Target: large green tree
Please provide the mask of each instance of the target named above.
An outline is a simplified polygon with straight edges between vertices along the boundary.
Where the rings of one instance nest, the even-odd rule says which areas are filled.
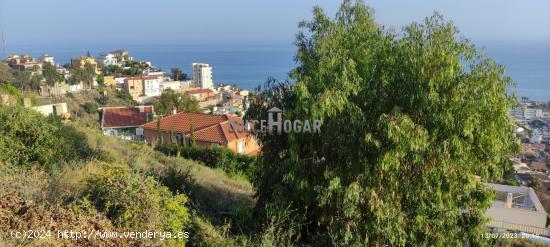
[[[372,11],[361,2],[345,1],[333,20],[315,7],[313,21],[300,23],[303,30],[297,37],[297,68],[290,74],[296,85],[268,86],[253,99],[246,118],[265,119],[267,109],[276,106],[284,110],[286,119],[323,120],[320,134],[305,134],[293,133],[280,135],[258,134],[263,150],[256,184],[259,209],[274,205],[278,208],[289,208],[303,217],[300,241],[319,246],[459,246],[466,243],[475,245],[484,243],[479,234],[483,229],[485,210],[490,206],[493,194],[486,186],[475,179],[476,174],[484,181],[500,177],[509,155],[517,146],[508,112],[515,100],[506,93],[512,82],[504,73],[504,68],[480,54],[470,42],[460,36],[456,27],[438,14],[407,26],[400,32],[388,31],[374,21]]]
[[[73,66],[70,71],[71,73],[71,77],[69,80],[69,84],[73,85],[78,84],[82,82],[85,88],[89,89],[92,88],[94,81],[96,78],[96,68],[93,64],[86,63],[83,68],[81,68],[77,66]]]
[[[178,112],[184,111],[191,112],[200,112],[200,107],[198,101],[194,99],[187,94],[178,93],[169,89],[162,93],[159,99],[154,102],[155,111],[159,114],[164,115],[170,115],[172,110],[175,108]]]
[[[64,79],[57,71],[57,70],[56,66],[48,62],[44,62],[46,63],[43,63],[42,74],[45,80],[46,84],[50,86],[54,86],[55,84],[64,80]]]
[[[183,73],[183,71],[179,68],[171,68],[171,71],[172,79],[176,81],[185,80],[189,79],[188,78],[187,74]]]

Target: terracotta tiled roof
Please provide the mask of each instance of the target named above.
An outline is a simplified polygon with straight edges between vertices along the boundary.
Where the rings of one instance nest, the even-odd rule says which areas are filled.
[[[140,107],[110,107],[102,109],[102,120],[101,124],[102,128],[132,127],[136,127],[147,123],[147,115],[153,113],[153,106],[140,106],[143,107],[143,112],[140,112]]]
[[[244,131],[230,131],[229,127],[230,121],[242,123],[242,119],[241,118],[224,115],[214,115],[199,113],[182,112],[162,118],[160,128],[164,132],[182,133],[188,135],[191,133],[191,126],[193,127],[195,139],[199,141],[222,143],[228,143],[234,140],[244,138],[249,136],[249,133]],[[157,120],[146,124],[142,125],[143,129],[157,130]]]
[[[197,94],[206,93],[210,93],[215,92],[211,89],[207,88],[202,89],[203,88],[199,89],[195,89],[186,91],[186,93],[191,94]]]

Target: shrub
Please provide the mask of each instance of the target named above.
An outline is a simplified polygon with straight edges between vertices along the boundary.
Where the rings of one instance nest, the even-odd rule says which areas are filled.
[[[79,132],[70,126],[65,126],[57,117],[46,117],[34,111],[19,107],[6,107],[0,106],[0,143],[0,160],[12,164],[24,166],[39,165],[43,166],[47,168],[52,168],[63,161],[87,158],[93,154],[93,150],[87,145],[86,138]]]
[[[251,179],[253,179],[256,160],[256,157],[238,154],[226,148],[212,147],[186,147],[178,145],[159,145],[156,149],[168,155],[179,155],[185,158],[203,162],[205,165],[214,168],[218,168],[230,174],[235,175],[242,174]]]
[[[84,104],[82,105],[84,106],[82,106],[87,113],[96,113],[97,111],[98,105],[96,103],[88,102]]]
[[[128,92],[124,90],[119,90],[121,91],[117,91],[116,96],[116,97],[120,98],[124,100],[131,101],[133,100],[132,96]]]
[[[99,211],[103,213],[112,221],[115,226],[127,228],[138,231],[156,229],[154,230],[172,232],[172,234],[185,231],[189,221],[188,209],[185,205],[187,201],[187,197],[183,194],[172,196],[171,192],[165,187],[160,185],[154,178],[147,176],[143,176],[133,171],[126,165],[103,163],[97,163],[99,171],[89,176],[85,181],[85,187],[83,193],[83,203],[87,200]],[[165,241],[175,241],[167,246],[177,245],[178,246],[185,244],[185,239],[171,239]]]

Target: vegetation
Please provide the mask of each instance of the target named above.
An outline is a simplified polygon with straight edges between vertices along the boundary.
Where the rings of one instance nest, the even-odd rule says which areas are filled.
[[[38,92],[40,89],[40,85],[43,78],[39,73],[32,73],[38,71],[37,67],[36,69],[35,67],[35,71],[24,71],[12,70],[13,76],[13,80],[12,84],[17,87],[25,91],[29,91]]]
[[[178,113],[182,111],[191,112],[200,112],[201,110],[198,101],[194,99],[190,96],[188,94],[178,93],[170,89],[168,89],[161,95],[159,99],[154,102],[154,107],[157,114],[164,115],[170,115],[173,109],[176,109]]]
[[[43,63],[42,72],[43,78],[44,76],[45,81],[48,86],[52,86],[56,84],[57,83],[64,81],[64,79],[57,71],[56,66],[48,62],[44,62],[46,63]]]
[[[93,154],[93,150],[87,147],[82,138],[82,134],[78,132],[73,128],[63,125],[60,120],[54,117],[45,117],[37,112],[27,110],[21,107],[6,107],[0,106],[0,141],[0,160],[13,165],[28,167],[35,165],[42,166],[50,170],[56,168],[60,163],[73,160],[78,157],[87,158]]]
[[[134,103],[126,93],[116,93],[107,88],[104,96],[94,90],[65,96],[73,122],[64,122],[54,117],[46,117],[25,108],[0,106],[0,246],[387,246],[482,246],[491,244],[516,246],[532,244],[524,240],[496,241],[492,242],[479,238],[485,221],[484,214],[494,194],[474,178],[477,174],[483,181],[501,180],[509,165],[507,156],[517,148],[507,111],[515,102],[505,91],[512,82],[504,73],[504,69],[479,53],[472,44],[459,36],[456,28],[437,14],[419,23],[412,23],[401,32],[387,31],[374,21],[372,11],[361,2],[345,1],[333,20],[316,7],[313,21],[302,23],[303,32],[297,36],[297,68],[290,73],[295,85],[270,80],[254,96],[245,117],[249,119],[267,119],[267,110],[275,106],[285,110],[285,119],[322,120],[321,133],[269,135],[258,131],[256,137],[263,147],[261,156],[253,158],[236,154],[226,149],[161,145],[155,149],[145,144],[104,136],[98,128],[97,106],[130,105]],[[190,239],[153,240],[105,239],[90,241],[85,239],[21,240],[6,237],[6,231],[24,229],[128,231],[152,230],[190,232]],[[198,103],[187,95],[168,91],[154,104],[158,113],[168,115],[174,107],[179,111],[199,111]],[[21,92],[12,86],[36,87],[31,75],[3,69],[0,62],[0,81],[10,83],[0,86],[0,90],[21,98]],[[90,65],[74,72],[72,82],[92,81]],[[122,73],[139,74],[147,66],[140,62],[128,62]],[[507,183],[518,182],[508,177]]]
[[[104,75],[109,76],[139,76],[143,74],[143,71],[149,67],[145,62],[137,61],[126,61],[124,65],[125,66],[113,65],[109,65],[105,67],[103,71]]]
[[[300,243],[327,246],[381,246],[386,245],[451,246],[484,244],[479,234],[484,230],[484,212],[490,205],[494,193],[474,179],[477,174],[484,180],[499,178],[508,162],[508,156],[517,146],[508,112],[515,100],[505,92],[512,82],[504,73],[504,68],[480,54],[469,41],[459,36],[457,28],[437,14],[406,27],[399,33],[385,30],[373,20],[373,12],[361,2],[345,1],[333,20],[317,7],[314,12],[314,20],[300,24],[304,31],[297,36],[298,51],[296,58],[299,66],[290,74],[297,84],[293,87],[268,85],[251,104],[247,117],[253,119],[267,119],[267,110],[274,106],[285,109],[285,119],[322,120],[321,134],[258,135],[264,150],[258,166],[258,179],[254,182],[257,192],[259,215],[265,214],[265,205],[274,204],[281,208],[288,208],[304,219],[297,230],[304,234],[295,236]]]
[[[88,113],[97,113],[97,111],[98,105],[96,103],[90,102],[88,102],[83,105],[84,110]]]
[[[250,179],[254,177],[256,158],[254,157],[238,154],[226,148],[214,147],[198,147],[194,146],[190,147],[186,147],[181,145],[168,145],[164,144],[156,147],[156,149],[167,155],[178,155],[184,158],[202,162],[204,164],[209,167],[218,168],[231,175],[243,175]]]
[[[78,84],[82,82],[84,85],[84,87],[89,89],[93,86],[96,76],[96,68],[93,64],[86,63],[83,68],[81,68],[77,66],[73,66],[70,70],[71,76],[69,80],[69,84],[74,85]]]
[[[133,171],[131,171],[127,165],[121,165],[101,163],[95,166],[99,168],[99,172],[92,174],[85,179],[85,187],[82,195],[84,199],[84,203],[90,202],[95,208],[104,214],[112,221],[115,226],[126,228],[130,227],[137,231],[143,231],[153,229],[160,231],[168,231],[173,233],[184,232],[190,221],[187,206],[186,208],[187,197],[181,194],[175,196],[165,187],[160,184],[152,177],[142,176]],[[185,238],[167,240],[167,245],[172,246],[180,246],[185,244]]]
[[[188,75],[182,72],[182,70],[178,68],[172,68],[171,71],[171,73],[173,80],[178,81],[182,80],[186,80],[188,79]]]

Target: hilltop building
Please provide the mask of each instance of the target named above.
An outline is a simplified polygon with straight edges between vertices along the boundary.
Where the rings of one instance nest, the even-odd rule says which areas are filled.
[[[96,74],[100,74],[100,70],[97,63],[96,59],[95,59],[92,57],[84,56],[82,56],[78,58],[72,60],[72,63],[73,67],[77,67],[81,69],[83,69],[87,63],[93,66]]]
[[[125,79],[125,81],[123,89],[129,93],[132,97],[135,100],[144,95],[143,85],[143,81],[142,77],[129,77]]]
[[[136,100],[141,97],[151,97],[160,96],[161,92],[160,84],[162,80],[162,77],[150,76],[141,76],[137,77],[130,77],[126,78],[123,89],[127,91],[131,95],[134,100]]]
[[[12,68],[16,70],[23,71],[31,71],[37,73],[41,73],[42,69],[42,61],[39,60],[33,57],[31,57],[27,55],[12,55],[7,58],[8,65]]]
[[[54,58],[54,57],[46,53],[44,53],[42,57],[42,61],[45,62],[47,62],[53,65],[55,65]]]
[[[117,50],[106,53],[101,53],[97,59],[98,62],[101,67],[106,67],[110,65],[120,66],[124,66],[125,61],[131,61],[134,59],[133,58],[129,56],[127,51],[120,50]]]

